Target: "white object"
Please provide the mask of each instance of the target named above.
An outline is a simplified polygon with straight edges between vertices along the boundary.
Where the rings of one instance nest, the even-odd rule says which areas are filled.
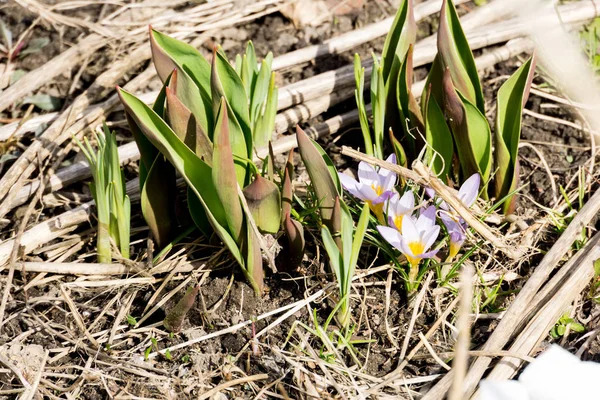
[[[549,349],[536,358],[522,373],[518,380],[506,381],[498,381],[482,380],[480,387],[480,400],[554,400],[577,399],[596,399],[600,398],[597,386],[597,380],[600,375],[600,363],[581,361],[574,355],[557,345],[552,345]]]

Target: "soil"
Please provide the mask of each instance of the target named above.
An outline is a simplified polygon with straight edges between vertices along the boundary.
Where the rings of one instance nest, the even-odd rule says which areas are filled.
[[[281,378],[286,388],[275,387],[281,397],[286,389],[291,398],[301,397],[305,387],[298,381],[301,369],[290,362],[297,361],[309,376],[324,374],[317,362],[308,360],[311,350],[323,360],[336,360],[337,365],[355,365],[351,351],[343,349],[331,326],[326,333],[340,351],[337,360],[322,341],[299,323],[314,329],[313,312],[319,325],[323,325],[332,312],[335,290],[324,300],[306,307],[272,327],[267,334],[254,341],[254,335],[275,321],[280,314],[258,321],[237,331],[209,339],[153,360],[142,361],[146,349],[156,350],[150,338],[156,338],[160,349],[202,337],[298,301],[328,285],[332,279],[325,273],[322,257],[311,241],[301,268],[268,275],[266,279],[267,293],[258,297],[228,260],[213,260],[216,271],[206,276],[196,270],[194,278],[202,282],[198,301],[188,314],[182,332],[169,337],[159,324],[185,291],[181,291],[164,305],[132,335],[115,340],[112,346],[105,348],[111,367],[94,362],[81,387],[81,398],[105,398],[107,390],[153,398],[172,398],[175,393],[190,397],[235,378],[247,375],[268,374],[270,384]],[[393,271],[389,299],[385,289],[387,275],[385,271],[362,278],[352,297],[353,320],[357,323],[350,341],[357,343],[353,348],[361,365],[360,372],[380,379],[397,367],[404,338],[410,322],[414,298],[407,298],[398,271]],[[71,334],[71,339],[84,335],[63,301],[59,284],[72,284],[76,279],[64,277],[27,291],[17,290],[8,303],[5,315],[17,315],[5,323],[0,341],[3,345],[20,336],[26,336],[28,345],[39,345],[52,350],[50,357],[58,357],[50,366],[59,372],[75,374],[93,355],[66,339],[48,334],[50,329]],[[280,13],[265,17],[251,24],[225,29],[204,44],[208,52],[217,41],[229,55],[241,52],[246,39],[252,39],[258,55],[271,51],[277,56],[381,19],[394,12],[387,2],[368,2],[360,12],[336,17],[335,21],[313,28],[297,28]],[[588,137],[578,129],[525,115],[522,138],[533,142],[548,164],[557,185],[565,186],[589,157],[589,151],[580,150],[589,145]],[[127,315],[139,319],[149,299],[160,286],[158,282],[153,285],[82,289],[72,286],[69,292],[88,328],[96,320],[93,332],[112,329],[121,308],[130,296],[135,296]],[[554,206],[548,177],[536,153],[526,147],[520,150],[522,183],[528,183],[521,193],[517,214],[530,221],[540,215],[540,208],[529,199],[547,207]],[[381,53],[385,41],[381,38],[351,51],[283,71],[278,77],[280,86],[349,64],[355,51],[365,60],[372,52]],[[45,23],[35,26],[32,37],[51,37],[50,43],[43,51],[18,60],[18,68],[34,70],[64,50],[64,44],[77,41],[76,31],[66,30],[62,35]],[[454,293],[431,285],[431,294],[423,303],[408,344],[410,350],[419,340],[415,332],[424,332],[435,322]],[[322,143],[340,170],[357,167],[355,163],[342,157],[339,152],[342,145],[358,146],[361,139],[357,125],[346,129],[334,138],[323,138]],[[516,63],[511,61],[499,65],[483,77],[486,98],[493,122],[493,97],[502,81],[495,79],[515,71]],[[33,16],[14,6],[3,8],[0,15],[16,37],[33,21]],[[503,310],[524,280],[501,283],[498,298],[480,311],[489,313]],[[411,362],[405,371],[409,376],[424,376],[445,372],[432,358],[421,357]],[[532,95],[526,107],[532,111],[568,120],[573,118],[562,108],[545,108],[540,98]],[[443,327],[429,340],[437,352],[451,352],[453,344],[452,332]],[[495,326],[496,320],[479,320],[473,328],[473,345],[483,343]],[[71,71],[65,71],[65,75],[39,91],[65,97],[69,88]],[[147,229],[141,228],[133,234],[137,260],[146,258]],[[310,122],[315,123],[356,107],[353,99],[349,99]],[[80,88],[87,87],[109,59],[99,61],[81,77]],[[118,361],[129,362],[136,358],[138,370],[158,377],[143,378],[116,366]],[[228,392],[228,398],[249,397],[257,392],[248,384],[236,386]],[[536,256],[519,265],[518,273],[525,278],[540,257]],[[358,265],[381,265],[385,260],[367,252]],[[90,257],[94,247],[91,235],[87,235],[87,241],[78,258]],[[437,24],[433,20],[420,24],[420,37],[429,34]],[[15,280],[20,290],[33,277],[18,272]],[[12,375],[0,374],[1,390],[16,382]],[[473,255],[475,261],[486,258],[494,251],[486,246]],[[593,341],[586,357],[600,358],[600,345]],[[539,247],[543,249],[559,234],[549,230]],[[597,306],[587,303],[582,315],[598,315]],[[181,278],[167,284],[162,293],[168,293],[180,284]],[[65,346],[77,346],[77,350],[58,358]],[[16,106],[9,115],[19,116],[24,109]],[[83,184],[74,187],[78,193],[89,193]],[[336,396],[335,390],[329,387],[322,395]],[[423,67],[415,74],[420,78],[427,73]],[[42,321],[35,319],[32,314],[43,315]],[[106,305],[116,298],[115,302],[102,313]],[[100,371],[111,379],[98,378]],[[143,226],[139,217],[133,226]],[[498,256],[497,264],[507,261]],[[47,257],[47,251],[36,259]]]

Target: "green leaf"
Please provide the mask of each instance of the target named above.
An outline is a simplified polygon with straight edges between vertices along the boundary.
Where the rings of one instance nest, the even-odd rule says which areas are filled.
[[[438,32],[438,53],[442,68],[442,70],[449,69],[454,86],[470,103],[475,104],[481,113],[485,115],[485,102],[474,58],[463,30],[454,5],[452,0],[444,0],[440,16],[440,26]]]
[[[333,209],[335,202],[335,198],[339,197],[341,190],[338,176],[334,166],[321,147],[308,137],[304,131],[297,126],[297,134],[298,148],[301,156],[311,180],[314,190],[319,201],[319,206],[321,217],[323,222],[330,230],[334,231],[333,218]],[[329,169],[333,166],[333,172]]]
[[[243,190],[249,209],[260,231],[273,234],[278,233],[281,222],[281,212],[282,208],[281,201],[281,197],[278,186],[269,180],[257,174],[255,180]]]
[[[212,165],[212,159],[213,145],[207,134],[197,122],[195,117],[191,112],[177,97],[169,87],[166,91],[167,113],[167,120],[169,125],[181,140],[193,151],[208,164]]]
[[[147,173],[147,177],[141,189],[141,195],[140,200],[142,213],[147,224],[159,248],[165,247],[175,236],[176,232],[175,196],[173,195],[176,191],[176,181],[175,170],[167,160],[161,155],[159,155]]]
[[[463,173],[463,180],[469,177],[474,173],[478,172],[485,183],[488,180],[491,172],[491,133],[486,117],[480,112],[478,108],[471,103],[458,92],[453,86],[449,71],[446,70],[443,81],[444,99],[444,107],[454,138],[459,158]],[[483,192],[482,196],[487,199],[487,193]]]
[[[350,290],[350,285],[352,280],[362,245],[368,225],[370,213],[369,205],[365,203],[362,210],[355,230],[353,236],[351,256],[348,265],[347,277],[345,281],[346,285],[344,292],[344,295],[349,294]]]
[[[202,97],[209,100],[211,91],[210,86],[210,81],[211,67],[207,60],[202,56],[200,52],[191,45],[168,36],[150,27],[150,39],[153,62],[160,78],[164,82],[176,67],[185,72],[195,83],[202,93]]]
[[[237,246],[226,229],[227,221],[222,203],[217,194],[212,179],[206,179],[212,175],[211,168],[191,151],[156,113],[134,96],[123,89],[119,88],[118,93],[125,108],[151,142],[171,163],[182,175],[193,190],[207,212],[207,216],[216,232],[230,249],[240,264],[244,265],[239,254]]]
[[[343,263],[342,255],[339,250],[338,247],[327,226],[323,225],[321,228],[321,234],[323,242],[324,247],[328,255],[330,262],[330,267],[334,272],[338,281],[341,282]]]
[[[187,109],[191,111],[195,118],[196,122],[202,131],[210,138],[214,122],[214,116],[210,99],[204,99],[201,92],[187,73],[177,67],[173,72],[168,86],[172,92],[181,102]]]
[[[370,92],[373,119],[374,153],[376,157],[383,159],[383,141],[385,124],[386,110],[386,89],[384,83],[382,68],[377,60],[376,56],[374,54],[373,57],[374,63],[371,77]]]
[[[240,78],[228,61],[216,48],[213,52],[213,57],[211,79],[211,88],[213,107],[215,115],[220,106],[221,97],[225,97],[230,108],[230,120],[232,120],[234,115],[240,127],[243,138],[238,139],[232,137],[232,143],[244,140],[247,150],[243,158],[251,158],[253,149],[252,140],[252,136],[248,106],[248,97]]]
[[[503,198],[516,189],[518,185],[518,148],[521,130],[522,118],[522,111],[528,98],[529,91],[531,86],[535,69],[535,61],[533,56],[519,68],[500,88],[497,95],[497,111],[494,140],[495,147],[494,156],[497,171],[495,177],[495,195],[497,199]],[[503,203],[503,212],[510,213],[515,209],[514,197],[512,196]]]
[[[417,30],[416,22],[414,17],[413,0],[402,0],[400,4],[389,32],[386,37],[382,54],[382,74],[386,83],[391,74],[393,62],[395,62],[399,65],[404,58],[409,46],[415,43]]]
[[[199,285],[195,285],[188,288],[183,296],[179,301],[168,313],[163,321],[163,324],[169,332],[174,333],[180,332],[186,315],[193,306],[199,291]]]
[[[304,254],[305,246],[304,231],[302,225],[297,221],[291,219],[290,214],[287,212],[284,216],[283,230],[287,238],[287,249],[289,256],[289,269],[295,269],[301,262]]]
[[[293,193],[293,187],[292,183],[294,174],[294,167],[293,162],[294,150],[292,149],[288,155],[288,158],[285,167],[284,173],[284,177],[282,183],[281,197],[282,205],[282,222],[284,222],[286,215],[290,214],[292,209]]]
[[[269,91],[269,85],[271,77],[271,72],[266,60],[262,60],[261,67],[256,80],[250,101],[250,120],[253,125],[258,118],[259,118],[262,108],[267,98]]]
[[[255,148],[259,148],[263,146],[271,140],[274,130],[278,101],[278,89],[275,85],[275,73],[271,73],[268,90],[268,94],[264,108],[264,113],[259,117],[254,126],[253,139],[253,144]]]
[[[362,67],[359,54],[355,54],[354,59],[354,71],[356,86],[355,95],[359,116],[360,125],[365,146],[365,153],[372,156],[373,154],[373,147],[368,119],[364,97],[364,81],[365,69]]]
[[[412,92],[413,76],[413,46],[410,45],[399,71],[399,75],[397,79],[396,98],[389,100],[390,110],[386,111],[388,114],[393,112],[392,110],[398,109],[398,114],[400,118],[399,122],[404,133],[403,141],[408,145],[411,159],[415,159],[423,145],[423,140],[421,135],[424,131],[424,120],[417,102]],[[389,82],[393,82],[391,78]]]
[[[222,203],[229,231],[239,245],[241,243],[243,231],[243,214],[237,190],[238,185],[235,168],[232,150],[230,144],[229,120],[227,110],[227,105],[225,99],[221,98],[221,105],[217,114],[217,119],[214,134],[213,166],[212,171],[212,177],[218,197]]]
[[[428,144],[426,155],[426,159],[434,173],[442,180],[446,182],[451,172],[452,162],[454,151],[454,143],[451,132],[446,122],[443,112],[435,99],[431,94],[431,86],[422,100],[425,105],[425,128],[426,140]]]

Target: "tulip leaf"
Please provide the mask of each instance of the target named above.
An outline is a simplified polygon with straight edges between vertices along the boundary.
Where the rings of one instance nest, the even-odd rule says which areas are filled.
[[[176,96],[185,107],[192,112],[198,125],[210,138],[214,122],[214,119],[211,102],[202,98],[201,93],[188,74],[177,67],[173,72],[168,87],[172,92],[171,94]]]
[[[426,158],[432,170],[442,181],[446,181],[451,173],[452,161],[454,153],[454,143],[450,129],[447,124],[443,112],[435,99],[431,94],[431,87],[429,87],[423,99],[425,111],[425,129],[426,141],[428,144]]]
[[[396,81],[397,83],[395,103],[389,103],[393,105],[393,109],[398,109],[399,121],[404,132],[404,143],[407,143],[409,147],[409,153],[412,159],[416,158],[420,149],[423,145],[423,140],[421,136],[424,131],[424,124],[423,117],[415,97],[412,93],[413,75],[413,46],[410,45],[400,68],[398,77]]]
[[[253,135],[253,144],[255,148],[259,148],[263,146],[271,140],[274,130],[275,120],[277,112],[278,94],[278,89],[275,85],[275,73],[272,72],[268,84],[268,92],[263,114],[258,116],[256,122],[255,120]],[[259,110],[263,107],[260,105]]]
[[[188,288],[183,297],[179,301],[167,314],[163,322],[163,324],[169,332],[176,333],[180,332],[184,321],[185,317],[194,304],[200,288],[200,285],[195,285]]]
[[[161,155],[156,157],[154,162],[147,174],[147,178],[141,188],[141,195],[140,199],[142,214],[160,249],[169,243],[174,238],[176,231],[175,198],[176,186],[175,171],[171,164]]]
[[[237,190],[238,184],[232,149],[230,143],[229,119],[227,111],[228,107],[224,98],[221,98],[221,105],[217,117],[213,139],[214,141],[213,158],[212,179],[218,196],[224,209],[229,231],[239,245],[241,243],[243,232],[243,222],[244,218]]]
[[[282,209],[281,213],[282,217],[282,223],[286,216],[286,215],[290,214],[292,209],[293,193],[293,187],[292,183],[294,174],[294,170],[293,159],[294,153],[293,149],[291,149],[285,167],[283,181],[282,180],[281,199]]]
[[[185,72],[194,82],[199,89],[205,99],[210,99],[210,80],[211,68],[208,62],[197,49],[186,43],[164,34],[150,27],[150,39],[152,52],[153,62],[160,78],[164,83],[176,66]]]
[[[454,86],[468,101],[476,106],[483,115],[485,112],[485,102],[474,58],[463,30],[461,26],[459,18],[452,0],[444,0],[441,11],[440,18],[440,24],[437,38],[438,54],[443,70],[449,69]]]
[[[260,175],[256,175],[255,180],[243,190],[249,209],[258,227],[261,232],[274,234],[278,232],[281,222],[281,212],[282,208],[280,191],[276,184]]]
[[[319,208],[323,222],[329,229],[333,231],[334,224],[333,217],[333,210],[336,197],[339,197],[341,191],[339,179],[335,167],[329,158],[320,146],[311,139],[308,136],[303,130],[297,127],[297,134],[298,148],[301,156],[311,180],[314,190],[319,201]]]
[[[463,173],[464,179],[478,172],[484,182],[488,181],[491,171],[491,131],[487,120],[477,107],[470,102],[459,92],[454,88],[449,71],[445,71],[443,83],[444,97],[444,106],[448,120],[454,139]],[[487,193],[483,192],[482,196],[487,199]]]
[[[208,164],[212,165],[212,155],[213,147],[211,142],[207,135],[200,125],[196,123],[196,118],[191,112],[177,97],[168,87],[166,92],[167,104],[167,120],[170,126],[177,135],[185,144]]]
[[[347,277],[345,281],[345,288],[344,293],[350,293],[350,284],[352,280],[364,238],[368,225],[370,213],[369,205],[365,203],[363,206],[356,228],[353,234],[352,249],[349,261],[347,266],[348,270],[346,273]]]
[[[211,168],[191,151],[159,116],[133,95],[120,88],[118,93],[125,108],[148,138],[182,175],[202,204],[209,220],[215,231],[224,242],[240,265],[244,267],[245,263],[234,240],[227,229],[227,221],[224,209],[212,180],[206,178],[212,175]]]
[[[398,69],[401,63],[404,58],[409,46],[415,43],[417,30],[416,22],[414,17],[413,0],[402,0],[399,7],[389,32],[386,37],[382,54],[382,74],[386,83],[389,78],[397,75],[393,73],[393,65],[395,62]]]
[[[234,133],[232,131],[232,149],[235,142],[242,142],[243,139],[246,146],[246,150],[245,159],[252,155],[253,146],[249,112],[249,106],[248,97],[241,80],[225,56],[215,49],[213,53],[213,57],[211,79],[211,88],[213,107],[215,115],[220,107],[221,97],[225,97],[228,105],[230,114],[229,119],[232,120],[234,115],[244,137],[239,139],[233,137]],[[241,156],[237,154],[234,150],[234,154]]]
[[[291,264],[288,269],[293,269],[300,265],[304,254],[305,246],[304,232],[302,224],[292,219],[291,218],[288,212],[284,217],[283,229],[287,239],[287,250],[289,257],[289,263]]]
[[[497,112],[495,128],[495,163],[497,171],[495,177],[495,195],[497,199],[503,198],[515,190],[518,184],[518,148],[521,130],[522,112],[528,97],[535,69],[535,60],[533,56],[527,61],[500,87],[497,96]],[[503,211],[508,214],[514,210],[514,197],[509,198],[503,203]]]

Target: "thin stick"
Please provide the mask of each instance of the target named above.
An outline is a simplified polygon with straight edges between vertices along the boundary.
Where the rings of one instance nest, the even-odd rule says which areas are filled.
[[[449,366],[438,356],[426,337],[420,332],[419,332],[418,336],[421,341],[434,360],[442,367],[447,370],[451,370],[450,366]]]
[[[227,328],[178,344],[152,353],[148,355],[148,359],[154,358],[169,351],[170,352],[210,339],[238,331],[240,329],[253,323],[296,307],[299,305],[303,306],[312,302],[324,294],[326,290],[322,289],[307,298],[265,313],[254,319],[247,320]]]
[[[81,331],[90,342],[96,349],[100,347],[98,343],[94,337],[90,333],[86,327],[80,314],[75,305],[73,301],[67,292],[64,285],[60,285],[60,290],[62,295],[70,310],[77,325]]]
[[[455,357],[452,364],[453,365],[454,375],[453,383],[448,398],[451,400],[460,400],[464,399],[463,381],[467,371],[468,361],[468,354],[470,346],[470,326],[471,322],[470,315],[472,307],[473,289],[472,280],[473,282],[474,271],[471,263],[465,263],[461,273],[461,280],[462,284],[460,292],[460,298],[457,322],[456,326],[458,330],[458,338],[455,347]]]
[[[415,301],[411,318],[408,328],[406,332],[399,358],[404,360],[408,347],[409,343],[415,324],[419,314],[420,305],[424,298],[428,288],[431,280],[433,276],[433,272],[429,272],[425,281]]]
[[[258,375],[244,376],[246,377],[237,378],[219,385],[208,391],[202,394],[198,398],[198,400],[204,400],[210,398],[214,394],[218,393],[224,389],[241,384],[254,381],[261,380],[269,379],[269,375],[265,374],[256,374]]]

